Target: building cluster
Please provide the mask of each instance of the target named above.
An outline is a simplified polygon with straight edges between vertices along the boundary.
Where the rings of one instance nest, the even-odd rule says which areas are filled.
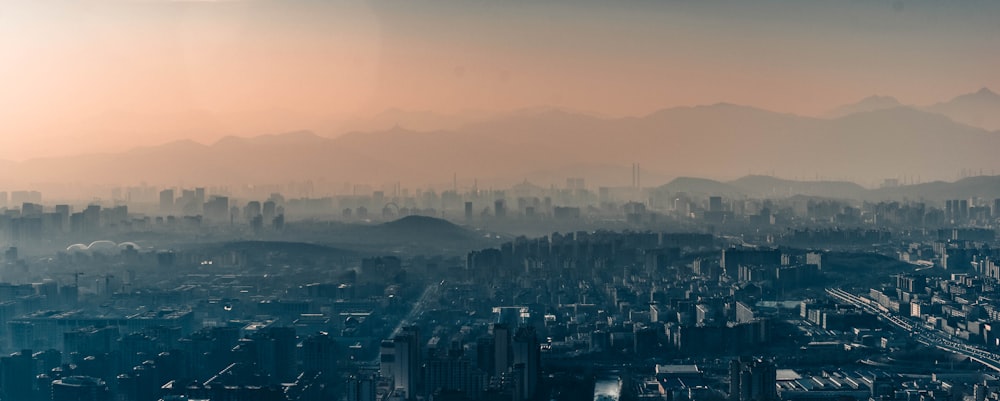
[[[288,199],[276,193],[238,200],[219,188],[156,189],[153,205],[44,205],[38,193],[4,194],[0,228],[5,251],[0,269],[0,364],[0,398],[18,400],[347,400],[351,401],[612,399],[769,401],[776,400],[1000,400],[1000,386],[993,370],[1000,369],[1000,275],[995,206],[977,198],[935,205],[912,202],[857,203],[807,198],[749,199],[642,192],[637,188],[588,191],[582,181],[570,180],[564,188],[541,188],[525,183],[503,190],[412,192],[400,188],[341,197]],[[442,215],[467,225],[472,236],[497,237],[484,227],[517,228],[529,223],[569,229],[540,236],[511,236],[474,250],[342,248],[324,242],[322,227],[340,224],[324,220],[387,220],[410,214]],[[188,238],[173,248],[140,247],[146,238]],[[27,243],[58,242],[58,252],[43,253]]]

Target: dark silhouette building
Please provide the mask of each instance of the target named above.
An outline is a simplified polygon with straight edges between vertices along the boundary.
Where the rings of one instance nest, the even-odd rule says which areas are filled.
[[[774,401],[778,399],[776,387],[776,369],[774,364],[770,361],[760,358],[742,356],[730,362],[730,382],[729,401]]]
[[[518,373],[517,377],[513,378],[518,382],[517,389],[521,391],[518,396],[522,399],[527,400],[533,399],[538,387],[540,363],[540,351],[537,333],[533,327],[529,326],[525,326],[518,329],[513,338],[512,348],[514,372]]]

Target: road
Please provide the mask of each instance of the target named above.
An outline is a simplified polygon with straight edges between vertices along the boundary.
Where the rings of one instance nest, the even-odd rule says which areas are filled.
[[[893,325],[911,334],[917,342],[940,349],[967,357],[995,371],[1000,371],[1000,355],[976,346],[952,340],[939,331],[928,328],[913,320],[893,314],[870,299],[849,293],[839,288],[827,288],[826,291],[830,296],[853,305],[878,316],[881,320],[889,322]]]
[[[398,324],[387,338],[387,339],[391,339],[400,333],[402,328],[412,323],[420,316],[429,300],[437,296],[441,284],[433,283],[426,287],[424,291],[421,295],[414,303],[410,311],[400,320]],[[371,362],[376,366],[378,366],[381,356],[377,355],[375,359]]]
[[[436,297],[441,284],[433,283],[428,286],[421,295],[414,303],[409,313],[401,319],[399,323],[394,329],[389,337],[390,338],[394,337],[399,334],[403,327],[412,324],[419,316],[423,311],[427,303],[432,297]]]

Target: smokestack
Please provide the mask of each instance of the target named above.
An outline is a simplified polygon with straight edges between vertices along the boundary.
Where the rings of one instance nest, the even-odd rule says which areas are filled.
[[[642,188],[641,187],[641,167],[639,163],[636,163],[636,181],[635,185],[636,189]]]
[[[635,172],[635,164],[634,162],[631,166],[631,187],[635,188],[635,179],[636,181]]]

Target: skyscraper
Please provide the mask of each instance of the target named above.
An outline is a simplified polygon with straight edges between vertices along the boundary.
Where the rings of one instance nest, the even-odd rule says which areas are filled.
[[[376,392],[375,379],[370,375],[360,375],[358,376],[351,376],[348,381],[347,390],[347,401],[376,401]]]
[[[165,214],[173,212],[174,208],[174,193],[173,189],[165,189],[159,192],[159,208],[160,212]]]
[[[405,395],[404,399],[414,399],[417,394],[417,385],[420,381],[420,348],[419,329],[415,326],[409,326],[402,329],[401,333],[394,337],[393,342],[395,364],[393,365],[394,383],[395,390]]]
[[[394,341],[390,340],[383,340],[380,345],[380,360],[379,373],[381,377],[395,380],[396,375],[395,372],[396,368],[395,345]]]
[[[308,337],[302,341],[303,355],[303,371],[309,371],[322,372],[324,376],[329,379],[333,378],[336,372],[337,360],[337,353],[336,355],[337,343],[326,333],[318,333]]]
[[[4,397],[4,399],[28,399],[31,395],[32,380],[36,374],[31,350],[23,350],[17,353],[14,353],[8,356],[0,357],[0,392]]]
[[[276,203],[272,200],[267,200],[262,205],[262,214],[264,222],[271,222],[275,218],[276,212]]]
[[[720,212],[723,210],[722,205],[722,198],[719,196],[711,196],[709,199],[709,211],[714,212]]]
[[[730,388],[729,401],[773,401],[778,399],[776,387],[776,369],[774,364],[770,361],[759,358],[743,356],[730,362]]]
[[[505,202],[503,199],[499,199],[494,202],[494,216],[497,218],[504,218],[506,215],[506,209]]]
[[[206,217],[210,220],[218,222],[227,222],[229,219],[228,212],[229,214],[229,198],[225,196],[212,196],[204,205],[203,209]]]
[[[516,369],[520,377],[514,378],[521,383],[518,387],[522,392],[520,395],[524,400],[533,399],[537,388],[540,363],[540,351],[537,333],[533,327],[529,326],[519,328],[513,338],[512,348],[513,360],[513,365],[521,369]]]
[[[510,327],[505,324],[498,323],[493,325],[493,337],[494,351],[493,360],[495,365],[494,370],[494,374],[499,376],[506,372],[512,366],[511,349],[510,343],[511,337]]]

